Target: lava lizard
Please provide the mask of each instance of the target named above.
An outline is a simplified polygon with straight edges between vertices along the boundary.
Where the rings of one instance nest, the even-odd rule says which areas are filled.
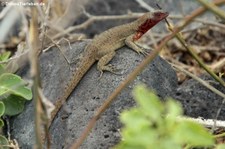
[[[114,67],[110,64],[108,64],[110,60],[114,57],[116,53],[115,51],[120,48],[126,45],[135,51],[139,53],[144,53],[144,50],[137,46],[135,43],[140,37],[159,22],[164,19],[168,16],[168,12],[166,12],[161,10],[157,10],[153,12],[148,12],[133,22],[118,26],[117,26],[105,31],[99,35],[94,38],[91,43],[87,45],[82,55],[83,55],[81,59],[78,63],[77,68],[73,70],[73,74],[69,83],[65,88],[64,94],[62,97],[58,98],[55,104],[55,108],[51,114],[51,118],[49,122],[49,126],[50,126],[56,115],[62,106],[66,101],[74,89],[80,81],[85,74],[97,60],[97,68],[102,74],[104,70],[105,71],[115,72]]]

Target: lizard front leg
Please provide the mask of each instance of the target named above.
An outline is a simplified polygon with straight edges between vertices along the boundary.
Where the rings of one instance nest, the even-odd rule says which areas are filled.
[[[134,34],[133,34],[129,36],[125,39],[125,44],[139,54],[140,54],[140,53],[144,55],[148,55],[148,53],[143,49],[136,45],[134,39],[133,38]]]
[[[101,72],[100,77],[102,76],[103,72],[104,71],[108,71],[116,74],[116,70],[118,70],[112,65],[107,63],[109,63],[109,60],[110,62],[115,55],[116,53],[114,50],[110,52],[101,57],[98,61],[97,65],[97,69]]]

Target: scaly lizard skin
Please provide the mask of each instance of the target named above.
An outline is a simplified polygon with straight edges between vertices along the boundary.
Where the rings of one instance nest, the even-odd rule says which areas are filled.
[[[78,67],[74,70],[73,75],[68,85],[65,89],[64,95],[56,101],[55,108],[51,114],[50,125],[53,120],[63,104],[64,104],[69,96],[85,74],[96,61],[98,61],[97,65],[97,69],[101,72],[101,74],[105,71],[115,72],[114,67],[110,64],[107,63],[114,57],[116,53],[115,51],[120,48],[126,45],[135,51],[139,53],[144,53],[143,49],[137,46],[135,43],[138,39],[150,29],[159,22],[167,17],[169,13],[159,10],[153,12],[149,12],[145,14],[133,22],[118,26],[112,28],[102,33],[95,38],[93,40],[85,49],[83,53],[83,56],[78,64]]]

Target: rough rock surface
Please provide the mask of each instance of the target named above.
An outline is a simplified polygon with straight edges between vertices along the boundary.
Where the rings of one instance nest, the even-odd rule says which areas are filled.
[[[177,88],[177,90],[175,93],[174,98],[181,102],[183,106],[185,115],[187,115],[193,117],[202,117],[208,119],[215,119],[217,114],[218,109],[221,108],[220,114],[218,115],[218,119],[223,120],[225,120],[224,116],[225,114],[225,106],[222,102],[223,98],[214,93],[210,90],[205,87],[195,80],[191,79],[190,79]],[[225,88],[217,82],[212,78],[207,75],[203,75],[201,78],[214,87],[224,93],[225,93]]]
[[[68,101],[60,111],[51,128],[50,131],[53,143],[52,148],[63,148],[67,144],[71,144],[74,139],[78,138],[88,121],[93,115],[95,111],[104,101],[111,92],[118,86],[143,58],[144,57],[139,55],[126,47],[124,47],[118,50],[117,54],[111,63],[118,66],[121,70],[122,75],[115,75],[107,72],[103,74],[102,78],[98,79],[100,73],[96,70],[96,66],[94,65],[81,81],[68,100]],[[135,104],[131,94],[134,84],[145,83],[151,88],[158,92],[159,96],[163,97],[170,96],[175,90],[177,86],[177,81],[176,74],[168,63],[159,57],[157,57],[135,81],[123,91],[98,122],[95,128],[82,147],[83,148],[99,149],[100,148],[107,148],[112,146],[119,141],[120,135],[118,130],[121,125],[118,119],[119,114],[122,110],[127,109]],[[41,75],[43,83],[44,92],[47,98],[51,100],[54,103],[55,98],[62,95],[65,86],[71,74],[70,69],[64,58],[57,48],[54,48],[41,55],[40,61],[41,63]],[[22,148],[30,148],[34,142],[33,121],[33,102],[27,104],[27,106],[24,112],[16,117],[13,124],[11,133],[18,141]],[[77,57],[86,45],[86,42],[79,42],[72,45],[72,51],[68,48],[62,47],[64,55],[72,62],[77,60],[72,57]]]

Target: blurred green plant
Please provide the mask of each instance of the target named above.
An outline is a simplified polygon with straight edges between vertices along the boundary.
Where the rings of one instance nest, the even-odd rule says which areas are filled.
[[[171,99],[167,99],[165,103],[161,103],[158,97],[152,92],[146,89],[146,86],[140,85],[135,88],[133,94],[135,99],[137,103],[137,107],[132,108],[121,113],[121,117],[120,118],[124,126],[122,129],[122,141],[114,148],[117,149],[178,149],[198,147],[212,147],[215,141],[212,135],[201,125],[191,121],[183,119],[177,117],[182,117],[182,110],[181,105],[177,102]],[[221,149],[225,146],[217,148]]]
[[[218,145],[217,145],[216,149],[225,149],[225,144],[220,144]]]
[[[24,108],[25,101],[27,100],[31,100],[32,98],[32,93],[30,88],[26,87],[26,82],[23,80],[22,80],[20,76],[10,73],[6,73],[5,66],[6,68],[5,64],[0,64],[0,130],[4,125],[4,121],[3,123],[2,116],[4,115],[13,116],[18,114],[22,112]],[[0,148],[8,148],[6,147],[1,147],[4,145],[8,145],[8,141],[4,136],[0,135]],[[10,56],[10,52],[6,52],[0,55],[0,62],[4,62],[4,61],[8,60],[9,56]]]

